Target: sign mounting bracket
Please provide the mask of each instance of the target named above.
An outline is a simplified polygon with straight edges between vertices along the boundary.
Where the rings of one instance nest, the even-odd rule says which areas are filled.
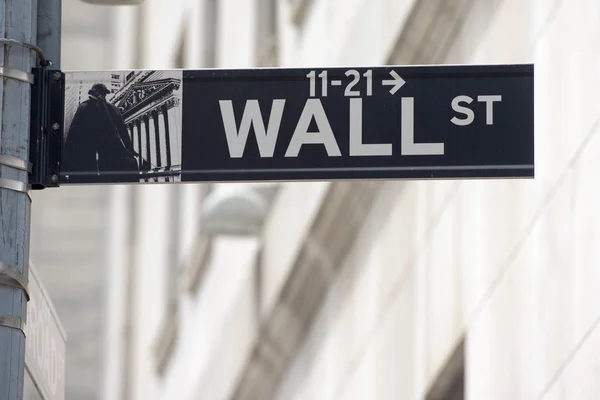
[[[64,100],[64,74],[60,71],[50,70],[43,68],[33,68],[34,82],[31,89],[31,112],[30,135],[30,160],[32,167],[30,174],[29,181],[32,190],[39,190],[49,187],[59,187],[59,179],[61,148],[63,132]]]

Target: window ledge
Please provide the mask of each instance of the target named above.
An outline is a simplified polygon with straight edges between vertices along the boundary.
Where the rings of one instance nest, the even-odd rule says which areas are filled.
[[[159,374],[163,374],[167,367],[173,353],[175,346],[179,328],[178,323],[178,313],[176,307],[170,307],[170,310],[165,315],[160,334],[159,334],[155,350],[155,355]]]
[[[193,247],[191,256],[187,266],[187,288],[189,292],[196,292],[201,284],[208,262],[211,256],[213,244],[213,239],[204,235],[199,235]]]

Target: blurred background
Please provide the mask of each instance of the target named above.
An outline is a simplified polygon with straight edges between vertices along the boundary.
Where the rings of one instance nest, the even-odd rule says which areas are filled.
[[[600,398],[600,190],[600,127],[600,2],[593,0],[149,0],[138,6],[103,7],[74,0],[63,0],[62,70],[339,66],[369,66],[387,64],[462,64],[535,63],[536,171],[535,180],[435,181],[375,181],[257,184],[201,184],[70,187],[33,192],[31,255],[67,333],[67,400],[291,400],[350,399],[413,400],[590,400]]]

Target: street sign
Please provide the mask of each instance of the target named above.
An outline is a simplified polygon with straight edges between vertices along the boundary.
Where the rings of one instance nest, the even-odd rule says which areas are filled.
[[[33,379],[30,374],[29,371],[25,370],[24,382],[23,395],[23,400],[44,400],[41,394],[36,387],[34,383]]]
[[[34,267],[30,264],[29,275],[29,291],[30,299],[27,312],[26,335],[25,366],[42,400],[65,400],[65,364],[66,336],[48,295],[40,280]]]
[[[163,182],[249,181],[278,180],[282,181],[354,179],[529,178],[534,177],[534,65],[470,65],[466,66],[402,66],[286,69],[282,68],[248,69],[89,71],[65,72],[63,143],[61,150],[60,184]]]

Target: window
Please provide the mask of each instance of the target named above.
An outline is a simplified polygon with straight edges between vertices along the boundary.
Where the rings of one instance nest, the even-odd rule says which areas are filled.
[[[180,68],[184,68],[185,66],[185,55],[186,35],[187,29],[184,27],[181,34],[181,39],[174,58],[174,68],[178,69]]]
[[[206,68],[214,68],[217,64],[217,29],[218,9],[217,0],[205,0],[204,27],[204,36],[203,34],[204,42],[203,47],[204,51],[203,58],[203,63]]]
[[[212,238],[208,236],[204,235],[200,232],[196,232],[190,255],[184,259],[186,259],[185,270],[187,286],[187,290],[195,294],[201,284],[203,278],[212,252]],[[213,189],[213,185],[210,183],[200,183],[200,194],[198,204],[199,209],[203,206],[203,202]]]
[[[292,21],[297,25],[302,25],[306,16],[308,10],[312,4],[314,0],[287,0],[290,4],[292,11]]]
[[[258,18],[257,25],[257,65],[265,67],[268,66],[276,66],[278,63],[277,59],[278,55],[277,4],[277,0],[258,0],[257,4],[258,6],[257,14]]]
[[[167,302],[164,315],[162,317],[162,327],[156,345],[157,371],[163,374],[175,346],[179,325],[179,302],[178,304],[179,290],[178,284],[180,273],[180,267],[178,263],[177,243],[180,241],[180,210],[182,186],[174,185],[163,188],[169,191],[167,210],[171,210],[169,229],[166,233],[165,239],[169,241],[169,250],[167,258],[166,273],[166,283]]]

